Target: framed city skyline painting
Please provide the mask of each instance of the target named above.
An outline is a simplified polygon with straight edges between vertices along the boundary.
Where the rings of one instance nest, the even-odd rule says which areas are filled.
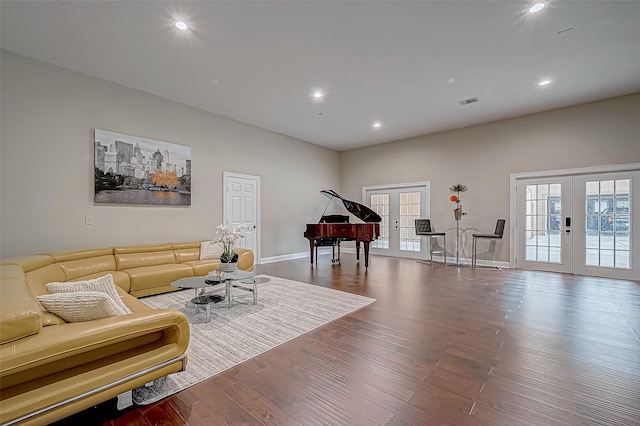
[[[103,130],[95,129],[95,165],[95,182],[94,203],[147,205],[191,206],[191,147],[140,137],[127,135]]]

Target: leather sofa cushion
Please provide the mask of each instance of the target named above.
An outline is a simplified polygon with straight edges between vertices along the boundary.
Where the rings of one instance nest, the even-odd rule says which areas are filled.
[[[104,255],[95,257],[59,262],[55,262],[62,268],[66,275],[68,280],[72,280],[80,277],[84,277],[102,272],[104,276],[109,271],[116,271],[116,266],[115,257],[112,255]]]
[[[147,252],[167,251],[173,249],[172,243],[167,243],[165,244],[154,244],[148,245],[130,246],[114,247],[113,250],[114,255],[127,254]]]
[[[41,328],[41,311],[40,307],[31,294],[25,281],[19,278],[5,278],[3,275],[1,291],[2,295],[0,299],[0,343],[10,342],[18,339],[38,333]]]
[[[188,249],[199,248],[200,246],[200,241],[195,241],[197,242],[188,242],[172,243],[172,248],[175,250]]]
[[[28,285],[33,297],[44,294],[48,294],[48,290],[46,289],[45,284],[51,282],[61,282],[66,281],[66,275],[60,266],[56,264],[51,264],[39,269],[28,272],[25,274]]]
[[[26,278],[23,268],[19,265],[15,264],[2,264],[0,266],[1,276],[3,279],[8,278],[17,278],[23,280],[27,279]]]
[[[189,261],[198,260],[200,256],[200,246],[198,245],[197,247],[185,248],[178,248],[174,249],[175,254],[177,263],[183,263]]]
[[[28,272],[54,263],[54,259],[50,256],[46,255],[34,255],[32,256],[27,256],[11,258],[2,260],[2,265],[13,264],[22,266],[24,272]]]
[[[130,276],[131,285],[130,294],[137,297],[141,295],[145,295],[144,289],[155,288],[169,285],[174,281],[181,278],[193,276],[193,270],[189,265],[181,264],[166,264],[162,265],[147,266],[123,270]]]
[[[196,276],[202,276],[206,275],[210,272],[215,271],[218,267],[220,263],[219,259],[212,259],[208,260],[196,260],[185,262],[185,263],[193,268],[194,274]]]
[[[129,292],[130,288],[130,278],[128,274],[124,272],[120,271],[110,270],[105,271],[93,273],[73,279],[67,281],[74,281],[89,280],[93,279],[98,278],[107,274],[112,274],[113,278],[115,284],[126,292]]]
[[[56,263],[65,262],[83,259],[87,259],[105,256],[113,256],[113,248],[99,248],[97,249],[89,249],[73,251],[56,252],[50,253],[46,253],[53,258]]]
[[[130,253],[118,254],[115,255],[116,260],[117,270],[126,270],[134,268],[172,264],[176,264],[174,251],[172,250]]]

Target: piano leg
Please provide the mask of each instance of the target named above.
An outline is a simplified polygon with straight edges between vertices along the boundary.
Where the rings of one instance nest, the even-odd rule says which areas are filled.
[[[332,247],[332,263],[340,263],[340,243],[338,240]],[[337,257],[336,254],[336,249],[337,251]]]
[[[356,240],[356,260],[359,261],[360,259],[360,241]]]
[[[314,262],[315,241],[312,239],[309,240],[310,246],[310,261],[312,265]]]
[[[370,241],[363,241],[364,246],[365,264],[365,268],[368,268],[369,253],[369,249]]]

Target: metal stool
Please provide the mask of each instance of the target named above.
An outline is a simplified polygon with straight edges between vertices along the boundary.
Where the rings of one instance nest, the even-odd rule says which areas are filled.
[[[431,250],[431,239],[434,237],[443,237],[443,248],[442,252],[444,257],[444,264],[446,265],[447,261],[446,256],[446,234],[443,232],[433,232],[431,226],[430,219],[415,219],[415,229],[416,235],[429,237],[430,262],[433,267],[433,250]]]
[[[472,268],[476,270],[477,258],[477,239],[502,239],[503,237],[506,220],[504,219],[498,219],[497,221],[495,230],[493,234],[472,234]],[[499,270],[502,268],[496,267],[494,268]]]

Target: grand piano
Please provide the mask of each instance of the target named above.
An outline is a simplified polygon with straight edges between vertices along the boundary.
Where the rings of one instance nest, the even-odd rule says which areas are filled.
[[[323,240],[332,239],[337,245],[341,241],[356,241],[356,251],[357,261],[360,257],[360,243],[364,244],[365,267],[368,267],[369,249],[370,242],[378,238],[380,231],[380,227],[379,223],[382,219],[377,213],[366,206],[353,201],[347,200],[342,197],[333,190],[324,190],[320,192],[330,199],[329,203],[332,201],[352,214],[363,221],[365,223],[331,223],[336,215],[326,216],[322,216],[319,223],[306,225],[306,230],[303,236],[308,239],[310,244],[311,263],[313,264],[315,251],[318,241]]]

